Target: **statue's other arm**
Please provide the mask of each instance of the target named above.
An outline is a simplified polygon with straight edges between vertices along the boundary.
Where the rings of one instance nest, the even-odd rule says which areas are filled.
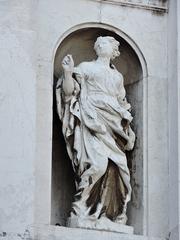
[[[126,92],[124,86],[124,81],[123,77],[119,72],[120,79],[119,90],[119,94],[118,99],[120,106],[125,110],[123,111],[122,112],[122,117],[123,119],[122,124],[124,128],[124,126],[128,127],[129,124],[132,120],[133,119],[129,111],[131,107],[131,106],[127,101],[126,96]]]
[[[65,56],[62,62],[62,66],[64,71],[64,76],[63,85],[62,83],[63,90],[66,96],[70,97],[73,94],[74,90],[74,80],[72,76],[74,68],[74,63],[73,59],[71,55],[66,55],[68,56]]]

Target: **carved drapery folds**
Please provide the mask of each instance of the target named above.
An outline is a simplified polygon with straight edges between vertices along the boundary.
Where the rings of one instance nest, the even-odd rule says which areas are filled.
[[[98,58],[90,62],[83,62],[74,68],[74,63],[71,55],[67,55],[62,62],[64,73],[57,83],[57,101],[58,113],[62,123],[63,134],[65,139],[68,153],[71,160],[76,177],[76,182],[77,190],[73,204],[69,224],[72,227],[78,227],[97,228],[98,224],[102,227],[108,227],[115,222],[115,224],[126,224],[127,218],[126,214],[127,204],[130,200],[131,194],[130,175],[125,152],[133,149],[135,139],[135,135],[130,126],[130,124],[133,118],[130,112],[131,107],[127,100],[122,76],[111,63],[111,60],[119,56],[119,42],[112,37],[98,37],[94,47]]]

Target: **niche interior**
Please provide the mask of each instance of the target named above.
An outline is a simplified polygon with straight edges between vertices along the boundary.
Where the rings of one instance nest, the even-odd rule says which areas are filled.
[[[83,61],[90,61],[96,58],[96,57],[93,47],[95,41],[98,36],[112,36],[120,42],[120,56],[112,62],[124,77],[124,82],[128,101],[131,102],[133,119],[132,127],[136,135],[136,141],[134,150],[128,153],[128,164],[131,175],[132,195],[132,199],[128,206],[128,224],[134,227],[135,233],[140,234],[142,233],[143,221],[143,206],[142,202],[143,196],[143,83],[142,68],[138,56],[128,42],[124,40],[121,36],[114,32],[103,28],[95,27],[90,27],[77,30],[70,34],[62,41],[57,49],[54,61],[54,90],[57,81],[62,73],[61,61],[65,55],[70,54],[72,55],[76,66]],[[57,114],[56,107],[55,90],[53,96],[53,129],[52,152],[52,191],[51,224],[65,226],[71,209],[71,204],[73,200],[73,196],[75,191],[74,178],[74,174],[71,166],[71,162],[66,151],[66,147],[62,133],[61,124]]]

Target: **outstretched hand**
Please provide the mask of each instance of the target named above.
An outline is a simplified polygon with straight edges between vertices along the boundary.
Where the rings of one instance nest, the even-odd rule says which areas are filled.
[[[62,62],[62,66],[65,72],[71,72],[72,74],[74,67],[74,62],[72,56],[73,55],[67,55],[63,58]]]

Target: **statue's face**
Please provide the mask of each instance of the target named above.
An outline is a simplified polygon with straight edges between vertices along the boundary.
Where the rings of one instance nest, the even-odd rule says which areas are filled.
[[[114,49],[112,48],[114,47],[112,43],[106,38],[101,37],[100,40],[99,38],[95,44],[95,48],[97,56],[106,57],[112,58]]]

